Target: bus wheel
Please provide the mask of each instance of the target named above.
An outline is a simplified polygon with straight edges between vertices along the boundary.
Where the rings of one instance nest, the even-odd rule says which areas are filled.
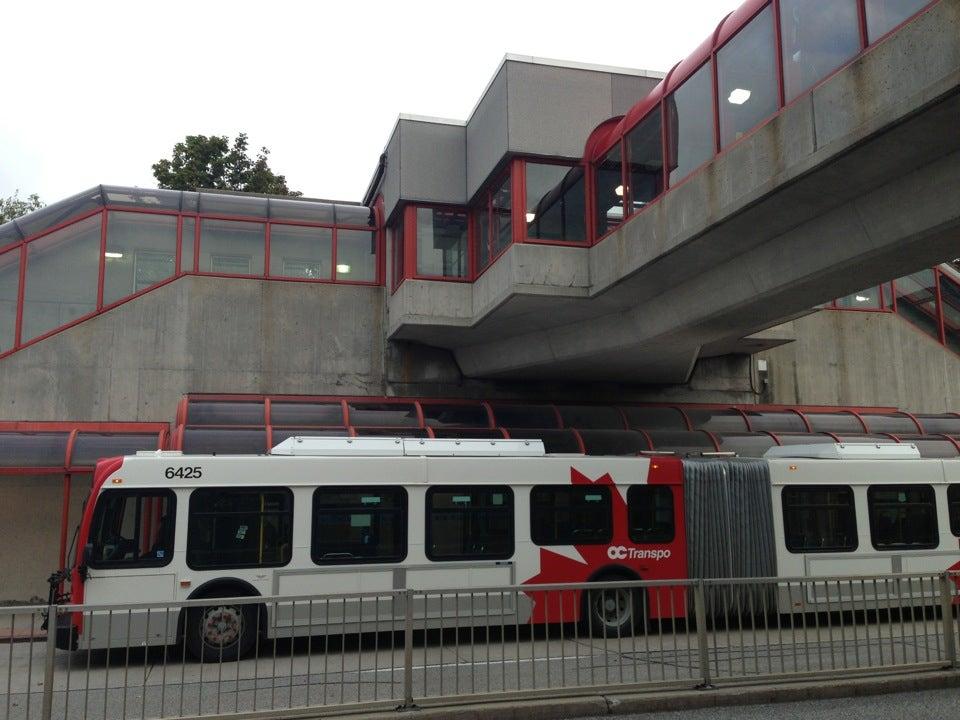
[[[256,639],[256,605],[249,605],[216,604],[208,606],[192,608],[188,611],[186,630],[186,645],[192,655],[203,662],[233,661],[245,655],[252,647]]]
[[[637,632],[642,632],[645,626],[646,618],[644,595],[642,589],[624,588],[600,588],[587,590],[587,597],[585,625],[588,632],[595,637],[625,637]],[[624,578],[615,578],[619,581]]]

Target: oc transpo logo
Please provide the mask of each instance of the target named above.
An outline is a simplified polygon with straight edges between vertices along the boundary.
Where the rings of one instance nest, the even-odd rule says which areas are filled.
[[[610,546],[607,551],[608,557],[612,560],[656,560],[669,559],[671,555],[671,549],[641,549],[633,547],[629,548],[625,546]]]

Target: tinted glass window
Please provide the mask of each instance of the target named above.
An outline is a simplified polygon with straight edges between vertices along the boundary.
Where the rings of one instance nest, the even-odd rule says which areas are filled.
[[[369,403],[353,402],[348,405],[349,423],[354,426],[369,426],[373,427],[382,426],[419,426],[420,423],[415,406],[411,403]]]
[[[595,227],[596,237],[601,237],[622,222],[624,218],[623,198],[624,192],[622,173],[622,159],[621,144],[617,143],[595,167],[595,206],[596,210]]]
[[[265,224],[251,222],[203,219],[201,223],[199,270],[203,272],[237,275],[263,275],[265,250]]]
[[[655,110],[630,131],[626,136],[626,147],[628,167],[630,213],[635,212],[641,209],[663,191],[663,154],[661,113],[658,105]]]
[[[869,511],[873,544],[876,549],[919,549],[936,547],[939,543],[934,490],[930,485],[898,485],[894,486],[872,486],[868,490]]]
[[[391,255],[390,264],[392,275],[393,288],[399,286],[404,277],[404,226],[402,214],[394,226],[390,230],[391,243],[390,254]]]
[[[811,2],[807,0],[781,0],[780,11],[785,94],[787,103],[828,75],[855,55],[860,49],[860,36],[857,0],[832,0],[828,2]]]
[[[425,276],[437,276],[463,278],[467,276],[468,268],[468,224],[466,212],[426,208],[417,208],[417,274]]]
[[[319,564],[340,564],[382,562],[398,562],[407,555],[407,492],[401,487],[372,487],[320,487],[313,494],[313,526],[312,559]]]
[[[722,48],[718,54],[718,83],[721,147],[730,144],[775,112],[779,103],[778,90],[775,38],[772,6],[768,6]]]
[[[583,168],[526,162],[526,225],[528,238],[572,242],[586,242],[585,192]]]
[[[19,283],[20,248],[17,248],[0,256],[0,353],[13,347],[15,340],[15,331]]]
[[[948,487],[947,493],[951,533],[955,536],[960,537],[960,485],[952,485]]]
[[[270,275],[276,277],[328,280],[332,278],[332,255],[333,233],[332,229],[315,227],[302,227],[289,225],[273,224],[271,228],[270,263]]]
[[[850,309],[878,309],[882,307],[881,290],[878,286],[874,286],[837,299],[836,304],[837,308]]]
[[[158,446],[158,438],[156,434],[142,435],[100,434],[83,432],[77,435],[73,448],[71,462],[71,466],[88,466],[93,467],[99,459],[107,457],[135,454],[138,450],[155,450]]]
[[[92,546],[88,559],[90,566],[95,568],[163,566],[169,563],[173,555],[175,522],[175,494],[170,491],[156,491],[106,490],[98,497],[91,528],[89,542]]]
[[[491,195],[491,258],[495,257],[511,243],[512,239],[511,210],[512,206],[511,179],[509,174],[503,181],[499,188],[495,189]]]
[[[100,257],[100,215],[96,215],[33,241],[27,245],[27,263],[25,280],[22,327],[22,338],[24,342],[68,323],[96,310]]]
[[[504,559],[512,556],[514,548],[513,494],[509,487],[491,487],[461,486],[456,487],[430,488],[427,493],[426,555],[433,560]]]
[[[648,543],[668,543],[674,539],[675,531],[673,497],[671,489],[665,486],[635,485],[628,489],[628,514],[629,536],[632,542],[640,544]]]
[[[782,492],[785,543],[788,550],[795,553],[854,551],[858,544],[854,498],[852,490],[846,486],[785,487]]]
[[[274,425],[329,426],[344,426],[342,409],[340,403],[298,403],[272,402],[270,409],[270,422]]]
[[[866,0],[866,14],[869,43],[875,41],[927,5],[931,0]]]
[[[129,295],[142,291],[175,275],[177,220],[175,216],[119,212],[109,212],[108,216],[103,299],[104,304],[111,304]]]
[[[181,224],[181,249],[180,272],[194,272],[195,268],[195,258],[196,220],[191,217],[183,217]]]
[[[532,489],[530,502],[531,538],[536,545],[575,545],[608,543],[612,537],[611,501],[609,487],[549,486],[537,486]]]
[[[481,199],[483,204],[473,211],[475,224],[476,243],[476,266],[478,271],[486,268],[489,263],[491,257],[490,250],[490,227],[489,208],[487,204],[488,197],[484,194]]]
[[[669,144],[671,149],[670,166],[670,183],[674,185],[714,155],[714,137],[712,105],[712,64],[708,62],[681,85],[667,100],[668,117],[670,122]]]
[[[938,340],[940,335],[939,326],[936,277],[933,270],[925,270],[900,278],[895,281],[896,295],[896,312],[925,333]]]
[[[337,245],[336,278],[341,281],[373,282],[377,279],[376,254],[376,235],[372,232],[337,229]]]
[[[193,569],[259,567],[282,566],[289,562],[292,550],[293,496],[288,489],[242,488],[195,489],[190,498],[189,521],[187,544],[187,565]]]
[[[435,403],[421,403],[425,424],[433,428],[450,427],[470,427],[485,428],[489,427],[489,419],[485,408],[479,404]]]

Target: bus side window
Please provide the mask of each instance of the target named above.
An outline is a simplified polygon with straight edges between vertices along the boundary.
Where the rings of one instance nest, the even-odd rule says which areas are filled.
[[[613,533],[610,488],[605,486],[540,485],[531,489],[530,508],[531,540],[539,546],[599,544],[609,543]]]
[[[874,549],[930,549],[939,546],[935,493],[931,485],[875,485],[868,488],[868,498],[870,523]]]
[[[660,544],[673,542],[675,534],[673,493],[670,487],[654,485],[634,485],[629,488],[627,496],[629,536],[632,542],[640,544]]]
[[[785,545],[790,553],[847,552],[856,550],[858,546],[857,526],[854,495],[850,487],[841,485],[821,486],[795,486],[782,488],[782,497]]]
[[[947,494],[951,533],[955,536],[960,537],[960,484],[948,486]]]
[[[370,486],[321,486],[313,492],[312,559],[318,564],[385,563],[402,561],[407,555],[407,491],[402,487]]]
[[[293,507],[293,493],[287,488],[234,487],[230,488],[205,488],[194,490],[190,497],[187,545],[187,565],[194,570],[222,568],[275,567],[286,565],[290,561],[292,550]]]
[[[426,554],[429,559],[437,561],[453,561],[477,559],[506,559],[512,557],[514,550],[514,523],[513,494],[511,488],[504,486],[441,486],[428,489],[426,496],[427,515],[426,522]]]
[[[98,498],[93,520],[90,540],[92,551],[88,558],[89,565],[95,568],[163,566],[172,559],[175,516],[175,495],[169,490],[105,490]]]

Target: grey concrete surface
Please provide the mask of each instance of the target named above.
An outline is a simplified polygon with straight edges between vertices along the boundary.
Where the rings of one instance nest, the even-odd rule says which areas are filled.
[[[780,718],[804,718],[808,720],[833,720],[841,717],[847,720],[902,720],[906,718],[938,718],[945,720],[960,718],[960,692],[955,687],[931,690],[915,691],[858,697],[835,698],[819,700],[678,710],[665,712],[615,714],[623,720],[772,720]],[[598,720],[611,714],[604,714],[581,719],[586,720]]]
[[[178,398],[188,392],[271,392],[313,394],[377,394],[382,392],[383,362],[383,288],[186,276],[3,359],[0,375],[0,420],[166,420],[174,416]]]
[[[822,302],[955,256],[960,219],[960,137],[954,132],[960,101],[960,0],[944,0],[797,101],[592,249],[511,247],[454,308],[446,304],[435,324],[416,309],[442,306],[430,297],[445,292],[441,282],[414,288],[391,303],[389,335],[453,349],[463,373],[469,377],[597,379],[670,383],[685,383],[704,345],[721,345],[773,326]]]

